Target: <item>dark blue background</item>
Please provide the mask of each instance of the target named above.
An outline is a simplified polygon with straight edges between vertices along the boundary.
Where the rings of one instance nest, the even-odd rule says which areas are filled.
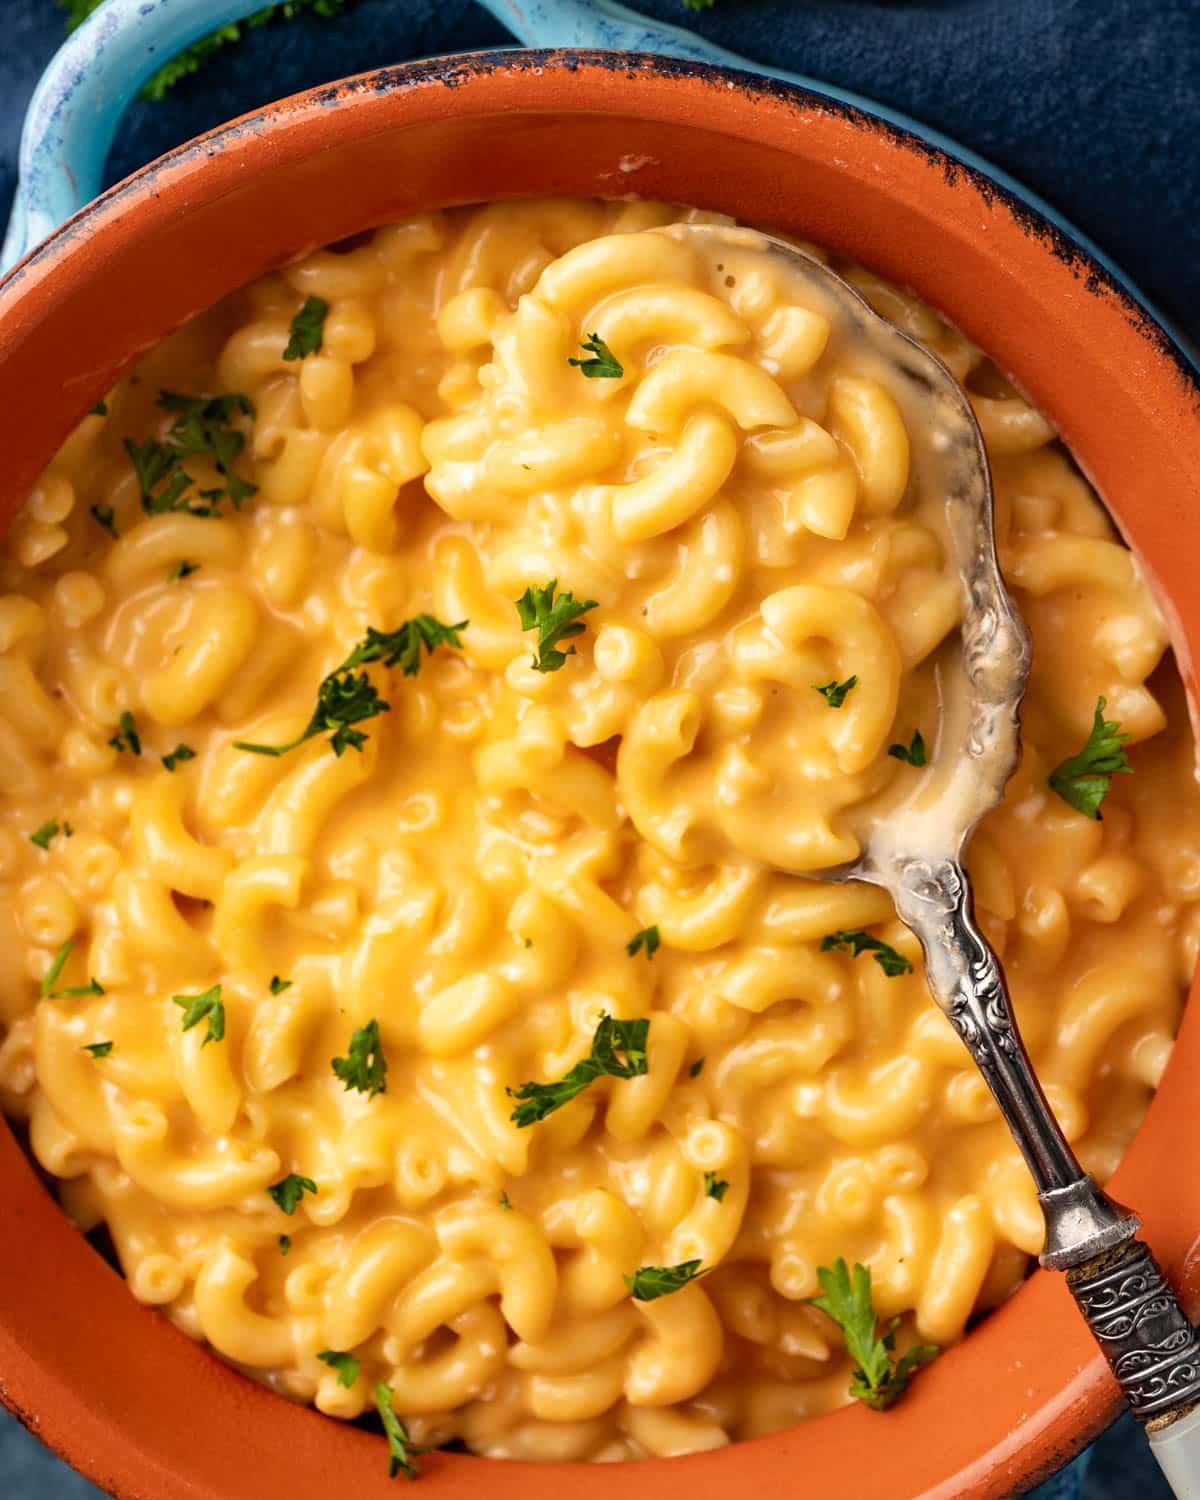
[[[1200,343],[1200,0],[718,0],[714,10],[695,16],[677,0],[639,0],[643,12],[690,25],[733,51],[857,91],[901,110],[977,151],[1041,194],[1101,246],[1192,339]],[[191,135],[280,95],[374,66],[438,52],[503,45],[511,38],[471,0],[351,0],[345,15],[332,23],[309,16],[264,27],[224,51],[162,103],[135,105],[109,164],[112,181]],[[8,213],[22,113],[37,76],[62,37],[63,18],[51,0],[0,0],[0,220]],[[66,1500],[98,1493],[52,1460],[0,1414],[0,1495],[6,1500]],[[1168,1492],[1149,1462],[1140,1462],[1141,1442],[1121,1427],[1108,1436],[1081,1483],[1084,1500],[1158,1500]]]

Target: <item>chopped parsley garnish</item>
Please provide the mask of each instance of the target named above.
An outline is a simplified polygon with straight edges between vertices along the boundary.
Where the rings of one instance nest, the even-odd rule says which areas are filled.
[[[518,1102],[510,1117],[518,1127],[531,1126],[562,1107],[602,1076],[626,1079],[646,1074],[648,1067],[646,1053],[649,1019],[618,1020],[606,1014],[601,1017],[593,1038],[589,1056],[576,1063],[561,1080],[550,1083],[527,1082],[506,1092]]]
[[[108,415],[108,407],[105,400],[101,398],[93,407],[89,409],[89,414],[94,414],[104,416]]]
[[[632,1275],[623,1277],[633,1298],[640,1301],[652,1301],[677,1291],[702,1274],[702,1262],[698,1259],[692,1259],[673,1266],[643,1266]]]
[[[315,1195],[319,1192],[317,1186],[312,1179],[290,1172],[285,1178],[267,1188],[267,1193],[282,1211],[289,1216],[293,1215],[305,1192]]]
[[[461,650],[459,634],[468,627],[469,621],[464,620],[454,625],[444,624],[431,615],[422,613],[404,622],[396,631],[384,632],[369,627],[365,638],[353,651],[339,670],[345,671],[366,663],[381,661],[389,668],[399,667],[405,677],[416,675],[421,665],[421,647],[430,655],[439,645]]]
[[[142,746],[133,714],[125,710],[119,717],[119,732],[109,739],[108,744],[119,752],[127,750],[137,756],[141,756]]]
[[[98,980],[92,978],[87,985],[70,987],[52,992],[51,998],[66,998],[71,999],[103,996],[106,992]]]
[[[706,1059],[703,1056],[692,1063],[689,1069],[689,1076],[695,1078],[699,1076],[703,1070],[705,1065]]]
[[[501,1209],[505,1211],[512,1211],[512,1205],[506,1191],[501,1193],[498,1201]]]
[[[1060,763],[1048,776],[1049,786],[1071,806],[1093,820],[1101,821],[1100,806],[1109,790],[1112,776],[1116,774],[1132,774],[1133,769],[1126,756],[1124,746],[1132,736],[1120,730],[1119,721],[1106,721],[1103,716],[1107,698],[1100,696],[1097,702],[1092,729],[1081,751]]]
[[[890,981],[902,974],[912,974],[912,966],[904,956],[879,938],[871,938],[870,933],[864,933],[859,926],[849,932],[830,933],[820,940],[820,952],[827,953],[834,951],[847,954],[854,959],[862,953],[868,953]]]
[[[660,946],[660,935],[657,925],[653,925],[637,932],[626,946],[627,953],[632,957],[640,951],[645,950],[647,959],[651,959]]]
[[[896,977],[913,971],[912,963],[894,948],[862,930],[863,929],[837,931],[822,938],[820,947],[821,951],[848,951],[854,958],[869,951],[887,977]]]
[[[332,1063],[333,1072],[343,1083],[346,1091],[353,1090],[366,1093],[370,1099],[386,1091],[387,1062],[382,1050],[378,1022],[373,1018],[364,1026],[353,1031],[347,1057],[333,1058]]]
[[[418,1476],[418,1468],[413,1456],[428,1451],[413,1444],[405,1429],[392,1408],[393,1390],[381,1380],[376,1386],[375,1397],[376,1407],[384,1427],[389,1447],[389,1478],[393,1478],[402,1470],[411,1481]]]
[[[97,523],[115,539],[119,539],[119,533],[115,526],[115,512],[112,506],[105,505],[92,505],[90,509],[90,513]]]
[[[366,673],[347,673],[343,667],[323,678],[318,690],[317,706],[306,728],[296,739],[281,746],[235,741],[235,748],[257,754],[276,757],[284,755],[312,738],[325,733],[330,733],[330,746],[338,758],[349,748],[361,751],[369,736],[351,726],[390,711],[390,705],[382,699]]]
[[[35,832],[29,836],[30,841],[44,851],[48,851],[51,841],[61,833],[66,837],[70,837],[72,833],[70,822],[60,824],[57,819],[51,819]]]
[[[290,1251],[292,1247],[292,1242],[290,1236],[283,1234],[278,1237],[278,1245],[281,1256],[286,1256]]]
[[[827,1314],[842,1330],[847,1351],[857,1367],[851,1378],[850,1395],[875,1410],[885,1410],[903,1394],[916,1370],[932,1361],[939,1352],[937,1346],[917,1344],[898,1357],[894,1349],[895,1329],[900,1320],[894,1317],[887,1325],[881,1338],[877,1336],[877,1318],[872,1304],[870,1268],[855,1263],[852,1278],[844,1258],[838,1257],[832,1267],[819,1267],[817,1272],[823,1295],[811,1300],[811,1304]]]
[[[68,939],[58,949],[46,974],[41,981],[40,992],[42,997],[50,997],[74,946],[74,939]]]
[[[169,581],[176,581],[184,578],[199,570],[201,565],[187,560],[180,560],[172,569],[169,574]]]
[[[722,1201],[730,1185],[727,1180],[718,1179],[714,1173],[706,1171],[704,1175],[704,1184],[706,1196],[719,1202]]]
[[[352,1388],[359,1376],[361,1366],[360,1361],[351,1354],[326,1349],[317,1353],[317,1359],[338,1372],[338,1384],[347,1389]]]
[[[225,1011],[221,998],[222,986],[218,984],[198,995],[177,995],[172,997],[172,1001],[183,1009],[182,1029],[186,1032],[194,1027],[202,1020],[207,1019],[207,1031],[201,1046],[207,1046],[210,1042],[223,1040],[225,1033]]]
[[[914,767],[924,767],[927,763],[927,753],[925,743],[920,731],[914,731],[908,746],[898,743],[891,744],[887,752],[889,756],[905,762]]]
[[[123,443],[137,475],[143,508],[149,516],[181,511],[200,516],[217,516],[222,501],[228,497],[236,511],[258,488],[235,473],[233,465],[245,446],[245,435],[231,423],[237,414],[253,417],[255,408],[248,397],[238,392],[211,397],[191,397],[165,390],[159,393],[158,406],[176,416],[165,442],[151,437],[139,443],[128,437]],[[225,484],[198,492],[203,504],[195,504],[188,494],[195,480],[182,465],[185,459],[196,456],[211,456]]]
[[[535,670],[544,673],[559,670],[565,663],[566,657],[576,653],[573,645],[565,652],[557,649],[560,644],[582,634],[587,627],[577,618],[597,606],[598,600],[576,601],[572,591],[565,591],[557,600],[553,599],[558,584],[556,578],[543,588],[530,586],[516,603],[522,630],[538,629],[537,653],[532,663]]]
[[[590,336],[580,341],[582,347],[586,352],[587,358],[570,357],[568,361],[569,366],[578,368],[586,378],[621,378],[624,373],[623,367],[615,357],[607,344],[597,333],[593,332]]]
[[[852,675],[840,684],[835,679],[824,685],[813,685],[815,690],[825,698],[828,706],[835,709],[841,708],[845,702],[846,696],[858,685],[858,679],[856,675]]]
[[[310,354],[319,353],[322,347],[324,323],[330,306],[324,298],[310,295],[291,320],[288,341],[282,356],[285,361],[299,360]]]
[[[282,993],[292,986],[293,980],[285,980],[277,975],[272,977],[269,987],[271,996],[276,996]]]
[[[110,1040],[90,1044],[86,1044],[82,1049],[90,1053],[93,1058],[100,1059],[106,1058],[112,1052],[114,1043]]]
[[[181,743],[171,752],[162,757],[162,763],[167,772],[173,772],[178,763],[190,760],[195,758],[196,752],[186,744]]]

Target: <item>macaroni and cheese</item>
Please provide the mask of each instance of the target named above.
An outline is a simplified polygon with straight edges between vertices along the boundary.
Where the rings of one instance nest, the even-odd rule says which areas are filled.
[[[918,948],[878,889],[807,878],[857,853],[852,808],[921,774],[938,736],[937,662],[959,623],[960,595],[922,474],[932,440],[821,311],[793,298],[782,269],[736,267],[661,228],[691,215],[657,205],[547,200],[417,216],[271,274],[175,333],[79,423],[9,531],[0,570],[0,1096],[83,1231],[106,1223],[135,1296],[278,1392],[345,1419],[375,1410],[380,1386],[416,1444],[461,1440],[480,1455],[567,1460],[681,1454],[772,1431],[845,1403],[849,1369],[838,1332],[810,1302],[837,1256],[869,1267],[878,1315],[901,1317],[900,1343],[948,1344],[1022,1281],[1044,1233],[1033,1186],[979,1074],[925,987]],[[1000,560],[1035,641],[1020,770],[969,848],[981,921],[1005,962],[1020,1023],[1053,1108],[1086,1167],[1103,1181],[1118,1162],[1167,1060],[1200,935],[1200,807],[1187,714],[1160,617],[1131,556],[1047,424],[961,335],[909,295],[851,268],[865,297],[936,351],[970,392],[994,464]],[[1095,820],[1050,788],[1047,775],[1087,739],[1100,698],[1132,749]]]

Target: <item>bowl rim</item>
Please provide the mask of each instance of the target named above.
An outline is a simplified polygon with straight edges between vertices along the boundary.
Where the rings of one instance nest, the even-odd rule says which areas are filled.
[[[385,67],[289,96],[215,128],[142,167],[76,214],[0,280],[0,329],[24,315],[34,326],[77,252],[91,254],[106,235],[118,253],[123,237],[137,232],[131,220],[181,207],[220,190],[219,169],[223,154],[296,128],[338,106],[384,101],[434,83],[459,91],[500,78],[551,80],[616,77],[624,88],[720,89],[732,97],[794,113],[831,113],[917,157],[955,189],[965,186],[992,209],[1006,211],[1027,236],[1082,283],[1087,293],[1112,303],[1162,375],[1169,368],[1196,411],[1195,431],[1200,434],[1200,374],[1181,344],[1153,317],[1130,283],[1106,263],[1097,262],[1058,216],[1051,220],[976,163],[881,114],[829,92],[730,68],[641,54],[517,49],[462,54]],[[1071,1378],[1046,1395],[1045,1413],[1032,1441],[997,1456],[994,1445],[944,1483],[915,1492],[928,1497],[1012,1494],[1058,1467],[1108,1423],[1120,1404],[1100,1355],[1094,1351]],[[60,1409],[33,1413],[29,1390],[41,1382],[55,1388],[79,1416],[84,1397],[41,1371],[29,1351],[15,1375],[12,1340],[0,1315],[0,1401],[55,1451],[93,1479],[134,1500],[163,1494],[164,1471],[110,1422],[110,1448],[122,1450],[105,1465],[96,1460]],[[1062,1311],[1046,1272],[1037,1272],[1016,1296],[989,1317],[984,1328],[1006,1325],[1035,1303],[1038,1315],[1057,1319]],[[732,1451],[765,1478],[804,1448],[793,1430],[737,1445]],[[847,1408],[808,1426],[838,1424],[848,1444],[864,1440],[876,1416]],[[724,1455],[705,1454],[671,1461],[669,1467],[693,1487]],[[677,1487],[667,1480],[664,1459],[639,1464],[647,1490],[670,1500]],[[206,1500],[225,1500],[219,1491],[174,1476],[180,1493]],[[920,1394],[935,1383],[925,1376],[909,1399],[932,1414],[936,1403]],[[584,1466],[572,1465],[572,1483],[585,1495],[594,1493]],[[506,1463],[502,1468],[548,1477],[562,1470]],[[1200,1300],[1200,1270],[1190,1258],[1189,1299]],[[79,411],[103,392],[78,381]],[[1200,1031],[1200,1018],[1189,1005],[1183,1025],[1191,1034]],[[240,1381],[238,1374],[206,1355],[225,1381]],[[12,1142],[6,1131],[0,1159],[10,1158]],[[1179,663],[1191,687],[1190,663],[1185,652]],[[724,1467],[722,1483],[739,1478],[737,1469]],[[496,1483],[497,1500],[510,1494],[508,1484]],[[161,1320],[163,1338],[176,1334]],[[537,114],[529,88],[528,113]],[[1155,1097],[1147,1122],[1160,1107]]]

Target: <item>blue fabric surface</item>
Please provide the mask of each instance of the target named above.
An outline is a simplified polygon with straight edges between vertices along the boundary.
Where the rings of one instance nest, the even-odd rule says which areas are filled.
[[[730,49],[871,96],[947,133],[1027,183],[1095,240],[1193,339],[1200,343],[1200,235],[1195,148],[1200,122],[1200,8],[1198,0],[739,0],[719,0],[713,10],[694,16],[677,0],[637,0],[645,13],[689,24]],[[354,0],[336,23],[308,17],[252,32],[241,45],[226,50],[162,104],[139,104],[131,111],[110,163],[111,181],[203,129],[286,93],[373,66],[438,52],[502,45],[510,38],[471,0]],[[37,76],[62,37],[62,16],[50,0],[3,0],[4,46],[0,51],[0,222],[8,215],[22,113]],[[1041,1500],[1169,1500],[1169,1493],[1131,1420],[1124,1417],[1072,1468],[1036,1492]],[[0,1413],[0,1495],[6,1500],[82,1500],[100,1493],[54,1459],[13,1421]]]

